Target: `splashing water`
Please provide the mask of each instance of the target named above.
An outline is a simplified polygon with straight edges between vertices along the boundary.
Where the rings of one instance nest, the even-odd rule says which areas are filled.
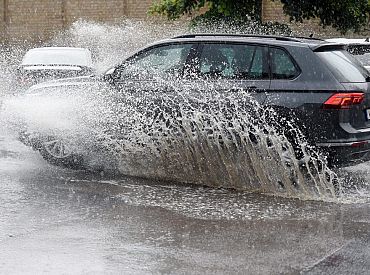
[[[327,166],[324,158],[310,149],[292,123],[287,125],[296,131],[304,158],[298,161],[295,156],[294,150],[289,140],[277,130],[280,125],[272,118],[277,117],[271,109],[262,108],[252,97],[250,93],[237,89],[219,92],[211,83],[202,83],[203,90],[200,94],[198,89],[181,87],[177,83],[170,92],[131,90],[117,91],[97,82],[96,85],[73,92],[59,88],[55,92],[48,89],[47,93],[29,98],[25,101],[21,98],[7,101],[7,111],[27,125],[29,131],[38,133],[43,136],[55,136],[69,141],[72,150],[87,159],[87,167],[100,165],[99,169],[114,169],[123,174],[151,178],[173,180],[190,183],[263,192],[303,198],[335,198],[334,181],[337,177]]]
[[[212,89],[205,95],[193,94],[184,90],[172,97],[167,94],[152,107],[153,98],[148,100],[149,104],[139,107],[152,112],[139,113],[140,121],[147,121],[144,127],[134,128],[127,133],[120,146],[126,151],[123,158],[119,160],[119,169],[126,174],[155,177],[214,186],[284,194],[291,196],[307,197],[334,197],[333,181],[335,177],[334,173],[328,169],[324,159],[308,150],[308,146],[299,135],[301,147],[306,157],[300,161],[297,160],[292,146],[285,136],[278,132],[272,120],[274,116],[273,110],[264,110],[248,93],[241,91],[220,93]],[[157,93],[151,95],[146,94],[145,98],[158,97]]]
[[[95,64],[98,72],[103,72],[108,68],[121,62],[129,55],[140,48],[145,46],[155,41],[188,32],[185,22],[160,23],[160,24],[127,19],[118,24],[113,26],[108,24],[97,23],[80,20],[72,24],[71,28],[66,31],[59,34],[50,41],[50,45],[70,46],[87,48],[91,50],[95,58]]]
[[[273,110],[260,106],[251,93],[234,88],[227,91],[219,92],[213,83],[205,82],[195,86],[182,86],[175,80],[158,79],[161,84],[170,88],[170,92],[125,89],[119,93],[111,87],[98,81],[94,84],[75,89],[57,88],[50,89],[41,95],[29,96],[26,101],[20,97],[14,97],[4,101],[4,124],[11,125],[16,133],[27,124],[27,131],[36,132],[43,136],[56,136],[68,141],[72,151],[84,157],[86,166],[107,170],[114,170],[124,174],[150,178],[165,179],[211,186],[222,187],[261,192],[305,199],[318,199],[335,200],[340,189],[337,175],[327,167],[326,159],[312,149],[307,143],[297,127],[291,122],[284,121],[284,127],[294,133],[303,156],[298,161],[291,143],[280,131],[282,125]],[[82,22],[75,23],[71,29],[55,38],[51,44],[88,47],[95,53],[97,67],[102,71],[111,65],[118,63],[137,48],[155,40],[186,32],[182,26],[162,26],[126,21],[121,25],[116,27]]]
[[[10,94],[14,91],[12,87],[15,83],[14,74],[15,69],[17,65],[20,61],[22,53],[21,47],[16,47],[10,48],[4,45],[0,45],[0,78],[1,82],[0,93],[0,107],[1,105],[1,99],[6,95]]]

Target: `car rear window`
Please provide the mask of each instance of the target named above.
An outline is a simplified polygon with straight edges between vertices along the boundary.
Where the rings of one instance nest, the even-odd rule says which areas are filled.
[[[357,58],[357,60],[359,60],[362,65],[366,66],[370,66],[370,42],[369,45],[349,45],[347,50]]]
[[[344,50],[335,50],[331,51],[320,51],[315,53],[326,63],[330,70],[334,75],[340,82],[365,82],[369,76],[369,72],[363,67],[359,61],[354,58],[351,54]]]
[[[370,66],[370,53],[366,54],[360,55],[355,55],[355,56],[360,62],[363,66]]]

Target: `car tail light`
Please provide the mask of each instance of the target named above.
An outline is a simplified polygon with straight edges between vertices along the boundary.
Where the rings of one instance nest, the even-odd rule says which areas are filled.
[[[361,93],[338,93],[334,94],[327,100],[326,101],[323,106],[324,109],[348,109],[352,107],[350,106],[361,104],[363,101],[365,97],[364,93],[359,92]]]
[[[368,145],[368,141],[361,141],[359,142],[355,142],[351,144],[351,147],[362,147],[366,145],[367,143]]]

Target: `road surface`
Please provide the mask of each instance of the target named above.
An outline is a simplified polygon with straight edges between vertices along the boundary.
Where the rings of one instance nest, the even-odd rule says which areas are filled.
[[[364,189],[346,202],[334,203],[319,201],[308,201],[198,186],[146,180],[62,169],[47,164],[39,155],[10,137],[0,135],[0,274],[156,274],[160,273],[177,274],[370,274],[370,201]]]

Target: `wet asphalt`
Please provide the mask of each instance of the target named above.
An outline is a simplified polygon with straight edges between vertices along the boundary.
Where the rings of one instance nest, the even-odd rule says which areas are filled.
[[[308,201],[198,186],[106,175],[83,171],[76,171],[58,168],[48,164],[35,152],[9,137],[0,136],[0,274],[249,274],[370,274],[370,197],[366,193],[370,188],[362,186],[362,190],[353,189],[351,198],[343,202]],[[366,165],[360,169],[366,170]]]

